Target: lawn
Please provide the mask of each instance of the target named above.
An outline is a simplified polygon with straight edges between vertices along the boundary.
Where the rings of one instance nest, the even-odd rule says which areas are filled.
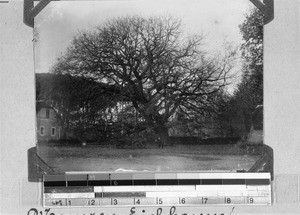
[[[138,149],[120,149],[96,146],[90,147],[78,147],[62,146],[58,147],[38,146],[38,155],[49,165],[56,170],[65,171],[227,171],[246,170],[250,168],[260,156],[256,155],[241,154],[235,145],[174,145],[161,149],[156,148]]]

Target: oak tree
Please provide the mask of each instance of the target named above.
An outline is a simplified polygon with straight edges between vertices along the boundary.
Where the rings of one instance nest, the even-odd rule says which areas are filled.
[[[232,68],[234,52],[229,51],[223,59],[210,57],[204,50],[201,44],[204,38],[200,35],[186,36],[182,29],[181,20],[171,17],[153,17],[145,18],[137,16],[112,19],[92,30],[81,32],[74,37],[65,54],[59,60],[53,68],[54,73],[69,74],[76,76],[82,76],[94,79],[94,80],[116,86],[122,94],[123,99],[133,107],[150,128],[154,130],[164,143],[168,143],[168,123],[177,111],[188,115],[194,113],[205,113],[214,110],[214,94],[218,93],[227,83],[227,79]]]

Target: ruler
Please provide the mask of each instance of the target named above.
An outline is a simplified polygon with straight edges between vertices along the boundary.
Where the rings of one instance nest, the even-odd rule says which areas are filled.
[[[271,182],[269,173],[212,173],[182,172],[170,173],[158,172],[108,173],[85,173],[67,172],[66,174],[60,175],[44,175],[43,180],[43,205],[46,207],[75,207],[130,206],[147,205],[152,206],[162,205],[166,206],[183,205],[225,205],[239,204],[248,205],[269,205],[272,203],[271,198]]]

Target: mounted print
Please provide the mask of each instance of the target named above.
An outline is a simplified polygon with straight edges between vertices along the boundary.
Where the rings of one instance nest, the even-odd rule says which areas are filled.
[[[273,172],[272,148],[263,144],[263,15],[249,0],[232,0],[228,1],[216,0],[159,0],[125,0],[123,1],[52,1],[34,19],[34,41],[36,88],[36,135],[35,160],[39,166],[37,174],[62,174],[68,172],[204,172]]]

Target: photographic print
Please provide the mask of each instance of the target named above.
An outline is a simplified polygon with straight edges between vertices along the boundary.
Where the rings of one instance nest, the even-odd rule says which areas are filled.
[[[52,174],[77,171],[121,172],[135,171],[174,172],[204,171],[239,172],[272,172],[273,164],[272,149],[263,144],[263,16],[259,10],[247,0],[209,0],[160,0],[125,0],[121,1],[73,1],[51,2],[35,19],[34,40],[36,91],[36,152],[42,171]]]

